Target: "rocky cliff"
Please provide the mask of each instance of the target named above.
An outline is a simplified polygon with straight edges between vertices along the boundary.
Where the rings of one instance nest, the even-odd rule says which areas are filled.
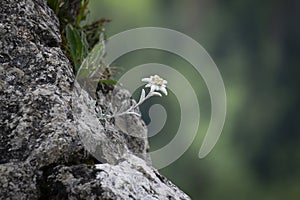
[[[88,93],[81,89],[74,76],[71,64],[60,48],[61,38],[59,30],[59,22],[44,0],[1,0],[0,5],[0,168],[0,199],[188,199],[190,198],[152,167],[148,152],[147,130],[142,120],[136,116],[127,116],[126,120],[128,132],[116,125],[113,119],[104,123],[97,118],[95,111],[96,100],[90,97]],[[124,103],[133,104],[128,91],[118,88],[112,91],[98,93],[99,98],[97,103],[104,107],[110,105],[117,107]]]

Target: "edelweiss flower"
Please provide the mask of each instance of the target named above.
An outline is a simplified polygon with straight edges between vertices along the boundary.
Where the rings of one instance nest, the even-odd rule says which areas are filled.
[[[156,95],[161,97],[163,95],[159,92],[165,93],[163,94],[167,95],[167,92],[166,87],[167,81],[161,78],[157,75],[153,75],[155,76],[150,76],[150,78],[143,78],[142,81],[147,83],[145,87],[150,87],[150,91],[146,96],[146,93],[144,89],[142,89],[141,95],[139,100],[136,104],[131,106],[127,109],[126,110],[121,106],[120,110],[114,109],[116,110],[111,110],[113,114],[111,115],[107,114],[103,114],[101,108],[98,109],[100,109],[99,113],[100,112],[99,118],[103,118],[103,116],[107,116],[105,117],[110,118],[121,116],[123,115],[130,114],[139,116],[141,115],[133,110],[140,105],[146,100]]]
[[[153,75],[155,76],[150,76],[150,78],[143,78],[142,80],[143,82],[147,82],[148,84],[144,87],[150,87],[150,93],[154,92],[155,91],[160,91],[164,93],[166,96],[167,94],[166,85],[167,83],[168,82],[157,75]]]

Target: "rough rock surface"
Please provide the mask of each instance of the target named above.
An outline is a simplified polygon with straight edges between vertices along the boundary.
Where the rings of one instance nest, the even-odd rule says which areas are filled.
[[[190,198],[162,176],[151,166],[148,151],[147,133],[143,122],[135,116],[104,123],[97,119],[95,109],[95,100],[91,99],[86,92],[81,89],[75,80],[71,65],[59,46],[61,42],[59,30],[59,22],[44,0],[0,0],[0,7],[0,171],[0,199],[188,199]],[[132,104],[129,93],[121,88],[107,94],[101,93],[98,103],[105,107],[109,105],[118,106],[123,103]]]

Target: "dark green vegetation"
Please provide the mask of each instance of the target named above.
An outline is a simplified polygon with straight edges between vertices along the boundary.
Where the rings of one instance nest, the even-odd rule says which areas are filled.
[[[79,68],[83,61],[87,56],[91,49],[99,42],[100,34],[105,32],[104,25],[105,23],[111,21],[108,19],[102,19],[89,23],[86,20],[89,13],[88,6],[89,0],[48,0],[48,5],[53,9],[55,13],[58,17],[60,22],[60,28],[63,42],[62,47],[70,60],[71,60],[74,67],[74,73],[76,74]]]

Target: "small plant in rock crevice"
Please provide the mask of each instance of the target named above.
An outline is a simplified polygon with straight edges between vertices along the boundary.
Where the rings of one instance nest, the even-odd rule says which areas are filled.
[[[47,2],[59,19],[60,23],[60,28],[62,39],[62,48],[69,59],[72,63],[74,67],[74,74],[76,75],[83,61],[94,47],[98,43],[100,39],[100,35],[103,34],[105,40],[105,24],[112,20],[104,18],[98,20],[88,24],[87,17],[89,13],[88,6],[90,0],[48,0]]]

